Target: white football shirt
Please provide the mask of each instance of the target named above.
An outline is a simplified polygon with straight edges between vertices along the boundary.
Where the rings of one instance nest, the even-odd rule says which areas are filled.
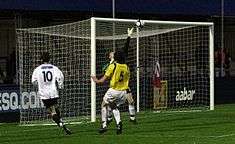
[[[38,96],[42,99],[58,98],[59,97],[57,89],[57,85],[58,83],[58,88],[63,88],[64,77],[63,74],[59,68],[51,64],[43,64],[39,66],[33,71],[32,78],[32,82],[33,84],[36,83],[38,84]]]

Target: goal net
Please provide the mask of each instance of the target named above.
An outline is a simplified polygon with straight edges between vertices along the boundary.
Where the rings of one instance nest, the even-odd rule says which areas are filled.
[[[103,85],[97,85],[90,80],[90,75],[95,74],[99,77],[103,75],[102,68],[108,61],[108,53],[114,50],[120,49],[125,45],[127,36],[127,28],[135,27],[134,33],[130,41],[127,62],[130,68],[131,74],[130,87],[132,91],[136,104],[137,111],[146,110],[152,110],[154,103],[157,103],[157,109],[174,110],[209,109],[213,109],[213,23],[194,23],[186,22],[142,21],[145,25],[141,28],[134,26],[137,20],[123,19],[91,18],[91,19],[73,23],[39,28],[35,28],[17,29],[17,33],[18,75],[20,84],[21,100],[21,123],[48,122],[48,117],[45,108],[39,100],[31,83],[31,76],[34,68],[40,64],[40,56],[42,52],[49,51],[52,57],[51,63],[59,67],[63,72],[65,76],[65,89],[60,91],[60,104],[62,117],[71,120],[82,118],[95,121],[96,115],[100,113],[100,107],[103,96],[109,87],[108,82]],[[155,93],[153,84],[154,64],[158,60],[160,65],[161,85],[158,103],[154,101],[154,97]],[[119,109],[126,111],[128,106],[125,104]],[[26,91],[30,95],[23,95]]]

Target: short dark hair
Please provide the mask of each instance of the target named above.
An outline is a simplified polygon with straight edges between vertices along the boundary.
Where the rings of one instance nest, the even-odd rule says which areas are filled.
[[[41,58],[42,62],[49,62],[50,60],[50,54],[47,52],[45,52],[41,54]]]

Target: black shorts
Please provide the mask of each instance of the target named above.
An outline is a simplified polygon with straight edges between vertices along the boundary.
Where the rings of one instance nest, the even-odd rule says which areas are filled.
[[[50,99],[42,99],[42,101],[46,108],[50,108],[51,106],[59,104],[58,103],[58,99],[60,98],[54,98]]]

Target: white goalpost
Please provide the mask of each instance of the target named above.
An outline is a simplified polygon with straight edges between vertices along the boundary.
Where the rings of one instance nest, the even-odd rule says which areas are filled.
[[[39,28],[33,28],[17,29],[18,76],[20,83],[20,93],[36,91],[30,83],[32,71],[40,62],[40,54],[45,51],[51,52],[52,58],[52,63],[58,66],[65,73],[65,89],[60,92],[60,104],[62,111],[62,116],[69,120],[77,120],[83,118],[87,119],[92,122],[96,121],[96,114],[100,114],[100,107],[103,96],[108,88],[108,82],[104,85],[97,85],[90,79],[90,75],[102,76],[102,66],[108,62],[107,54],[115,49],[121,49],[125,44],[127,36],[127,28],[135,27],[134,35],[130,39],[127,63],[130,68],[131,74],[130,87],[134,96],[137,111],[152,110],[154,101],[153,98],[154,94],[152,81],[153,75],[154,63],[158,58],[161,69],[161,81],[162,85],[157,105],[158,110],[177,110],[214,109],[214,71],[213,42],[214,40],[213,23],[205,22],[185,22],[167,21],[141,20],[143,27],[136,27],[137,20],[131,19],[124,19],[102,18],[92,17],[91,19],[73,23]],[[26,124],[35,122],[49,121],[45,109],[42,105],[33,109],[30,105],[31,104],[27,98],[20,101],[30,104],[28,107],[21,108],[21,123]],[[127,110],[125,103],[120,109],[123,111]]]

